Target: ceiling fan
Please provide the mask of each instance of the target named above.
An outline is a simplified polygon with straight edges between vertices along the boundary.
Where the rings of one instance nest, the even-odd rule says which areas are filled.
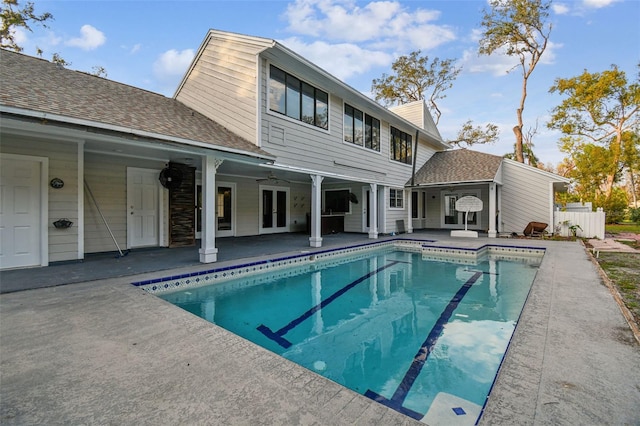
[[[279,178],[272,172],[271,171],[267,177],[263,178],[256,179],[257,182],[270,182],[275,184],[282,183],[290,183],[290,181],[283,179]]]

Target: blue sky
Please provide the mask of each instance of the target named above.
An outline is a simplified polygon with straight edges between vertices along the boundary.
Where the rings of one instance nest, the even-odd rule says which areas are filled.
[[[482,10],[487,4],[484,0],[374,1],[334,0],[222,1],[90,1],[34,0],[36,13],[50,12],[54,18],[45,29],[35,25],[32,32],[19,32],[17,36],[25,54],[36,55],[36,47],[43,51],[43,58],[50,59],[55,52],[72,64],[69,68],[90,72],[94,66],[104,66],[110,79],[170,96],[210,28],[275,39],[369,96],[372,80],[390,72],[391,63],[400,55],[419,49],[430,58],[456,59],[462,71],[439,105],[443,113],[438,128],[445,139],[452,139],[464,121],[471,120],[477,125],[493,123],[500,127],[500,141],[491,145],[475,145],[473,149],[500,155],[513,151],[514,136],[511,129],[516,123],[516,109],[520,99],[522,78],[519,69],[507,73],[517,62],[505,55],[477,56],[477,50]],[[553,2],[550,18],[553,27],[548,48],[530,79],[524,113],[525,131],[538,125],[533,150],[545,164],[557,165],[564,157],[557,149],[558,133],[547,130],[546,123],[552,108],[560,103],[561,97],[547,93],[556,78],[571,78],[586,71],[601,72],[615,64],[627,73],[628,80],[636,79],[640,54],[640,0],[574,0]]]

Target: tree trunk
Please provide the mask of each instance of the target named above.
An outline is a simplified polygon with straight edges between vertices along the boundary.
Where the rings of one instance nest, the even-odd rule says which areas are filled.
[[[516,140],[515,145],[515,149],[516,161],[521,162],[519,163],[524,163],[523,146],[523,141],[522,126],[518,125],[513,127],[513,131],[515,135]]]

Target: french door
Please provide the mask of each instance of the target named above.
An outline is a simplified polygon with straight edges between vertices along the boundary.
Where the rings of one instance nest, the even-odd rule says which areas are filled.
[[[474,191],[468,192],[458,192],[444,193],[442,196],[442,205],[443,207],[441,219],[441,224],[442,228],[455,229],[463,229],[464,227],[465,213],[455,209],[455,205],[457,200],[465,196],[473,196],[478,197],[480,196],[479,191]],[[480,216],[481,212],[470,212],[468,216],[468,226],[476,228],[480,225]]]
[[[270,233],[289,232],[290,228],[289,201],[289,188],[285,187],[277,187],[260,185],[259,189],[260,193],[259,209],[260,213],[260,226],[259,230],[261,234]]]
[[[217,182],[216,187],[216,204],[215,208],[216,224],[216,237],[222,237],[235,236],[236,230],[236,183]],[[203,236],[201,234],[202,228],[202,185],[199,179],[196,186],[196,238],[199,239]]]

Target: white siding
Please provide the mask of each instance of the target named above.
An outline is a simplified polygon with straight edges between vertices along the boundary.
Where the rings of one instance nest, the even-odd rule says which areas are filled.
[[[256,143],[257,100],[256,77],[257,70],[256,55],[264,46],[258,45],[227,37],[219,37],[214,34],[208,40],[195,66],[188,75],[183,85],[176,95],[176,99],[221,124],[235,133],[250,141]]]
[[[54,189],[49,186],[43,188],[49,192],[48,219],[48,239],[49,261],[52,262],[68,260],[74,260],[78,258],[78,174],[77,155],[78,145],[72,142],[68,143],[62,142],[47,142],[35,139],[2,135],[1,149],[3,153],[26,155],[35,155],[49,158],[49,165],[48,176],[50,180],[56,177],[64,180],[64,188]],[[53,226],[53,222],[62,218],[66,218],[73,222],[73,226],[67,229],[57,229]]]
[[[381,121],[381,146],[379,152],[360,147],[343,141],[343,117],[344,101],[337,93],[329,93],[329,131],[312,126],[268,110],[267,88],[268,64],[264,61],[262,67],[262,125],[261,129],[262,147],[269,152],[277,156],[277,163],[323,172],[340,174],[401,187],[411,178],[412,165],[391,160],[389,156],[390,126],[381,116],[368,110],[365,105],[350,104]],[[327,91],[319,82],[314,80],[311,75],[297,73],[279,64],[274,64],[319,89]],[[418,151],[418,167],[434,154],[434,149],[422,141]],[[399,129],[411,135],[413,141],[416,131],[408,127]]]
[[[503,165],[502,209],[501,214],[502,232],[513,232],[522,233],[528,223],[534,221],[548,223],[551,228],[550,217],[550,184],[551,180],[542,174],[526,167],[518,166],[505,161]]]
[[[159,173],[165,165],[163,162],[124,157],[108,156],[101,154],[86,153],[85,158],[85,179],[88,183],[95,197],[99,207],[116,239],[118,244],[122,250],[127,248],[127,180],[126,167],[134,167],[156,169]],[[85,253],[116,251],[117,249],[92,199],[85,193]],[[162,216],[167,217],[169,213],[165,211]]]

